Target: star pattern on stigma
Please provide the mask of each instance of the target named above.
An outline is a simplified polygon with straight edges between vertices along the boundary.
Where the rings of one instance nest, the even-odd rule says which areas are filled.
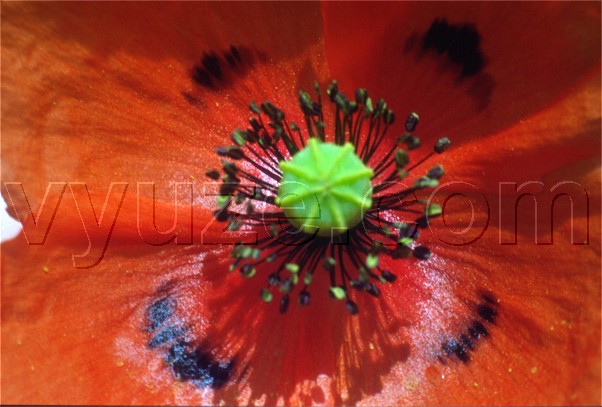
[[[312,99],[309,93],[300,90],[299,103],[305,122],[303,127],[287,120],[283,111],[268,101],[258,105],[251,101],[250,109],[253,114],[246,130],[236,129],[231,136],[233,145],[217,148],[217,155],[222,157],[222,172],[213,169],[205,174],[210,178],[220,182],[215,219],[226,224],[226,231],[254,230],[257,234],[254,242],[236,242],[230,255],[233,259],[229,271],[238,270],[244,278],[253,278],[258,271],[266,273],[267,283],[260,293],[261,300],[269,303],[279,294],[279,312],[286,313],[294,291],[301,306],[310,305],[310,284],[320,273],[330,279],[329,296],[344,303],[349,313],[355,316],[360,310],[353,299],[354,292],[364,292],[376,297],[380,296],[379,284],[395,283],[397,275],[379,265],[379,257],[385,255],[395,259],[414,257],[420,260],[429,260],[431,253],[428,248],[418,243],[420,229],[428,227],[430,218],[442,215],[442,207],[416,197],[416,191],[437,187],[444,172],[442,165],[436,165],[419,177],[409,177],[411,173],[434,155],[443,153],[451,144],[447,137],[439,138],[431,152],[414,163],[410,163],[410,151],[420,147],[420,140],[414,133],[420,118],[415,112],[407,117],[404,132],[384,155],[379,151],[396,117],[382,98],[374,104],[366,89],[358,89],[352,101],[339,91],[337,82],[333,81],[327,90],[328,99],[334,106],[333,131],[326,130],[325,111],[319,86],[315,84],[316,100]],[[297,196],[295,209],[307,208],[306,216],[291,216],[300,212],[286,208],[284,191]],[[286,181],[301,184],[301,189],[283,188]],[[357,189],[357,181],[368,180],[368,190]],[[326,175],[318,176],[321,171],[313,166],[326,166]],[[317,218],[322,220],[318,228],[311,220]]]

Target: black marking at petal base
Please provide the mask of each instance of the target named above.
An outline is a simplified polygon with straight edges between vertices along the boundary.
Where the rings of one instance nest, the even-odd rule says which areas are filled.
[[[176,343],[170,347],[166,360],[171,367],[174,375],[177,379],[184,381],[190,381],[200,387],[222,388],[230,379],[234,365],[233,359],[225,363],[221,363],[213,359],[211,355],[200,347],[193,347],[185,342],[181,341]]]
[[[203,68],[215,78],[220,81],[222,80],[222,71],[220,58],[216,54],[210,53],[204,55],[202,59],[202,64]]]
[[[468,363],[470,359],[469,350],[461,343],[455,340],[451,340],[443,343],[442,348],[443,353],[447,356],[454,356],[464,363]]]
[[[238,48],[233,45],[231,45],[229,50],[225,52],[224,53],[224,57],[227,61],[230,66],[235,66],[236,64],[241,62],[242,60],[240,53],[238,50]]]
[[[200,85],[206,88],[213,88],[214,86],[213,81],[210,73],[206,69],[202,67],[197,66],[193,68],[192,79]]]
[[[494,323],[497,315],[497,311],[491,306],[488,304],[480,304],[477,308],[477,313],[480,318],[489,323]]]
[[[482,292],[481,294],[481,298],[486,302],[493,305],[497,306],[498,302],[498,301],[491,293],[487,292]]]
[[[459,339],[459,343],[464,347],[471,351],[474,350],[474,344],[472,340],[468,335],[464,334],[462,334]]]
[[[414,53],[418,61],[427,54],[444,62],[440,67],[444,70],[451,68],[455,71],[459,69],[458,79],[454,85],[460,85],[469,79],[466,89],[467,94],[477,102],[476,110],[480,112],[489,106],[496,84],[493,76],[485,70],[489,60],[481,45],[481,36],[475,24],[467,23],[451,24],[444,18],[438,18],[433,21],[428,29],[422,32],[413,32],[406,38],[402,53],[407,54]]]
[[[148,348],[157,348],[163,345],[174,341],[183,335],[186,331],[184,328],[176,326],[170,326],[160,331],[155,335],[152,338],[148,343]]]
[[[212,51],[206,52],[200,57],[200,62],[192,67],[191,74],[191,79],[197,84],[206,90],[215,91],[232,85],[236,77],[246,74],[249,68],[253,66],[257,59],[261,59],[261,55],[256,53],[245,47],[231,45],[228,49],[221,51]],[[189,92],[182,92],[185,98],[191,103],[198,102],[198,97],[196,97]]]
[[[242,60],[241,55],[238,49],[238,48],[233,45],[231,45],[229,55],[231,55],[237,62],[241,62]]]
[[[481,321],[485,323],[491,324],[495,324],[498,312],[497,310],[499,302],[494,295],[488,292],[480,292],[481,301],[476,305],[476,314]]]
[[[446,19],[435,19],[423,37],[422,42],[422,48],[426,51],[431,50],[440,55],[446,55],[451,62],[462,67],[461,77],[469,77],[475,75],[483,70],[486,64],[485,57],[480,47],[481,37],[474,24],[449,24]]]
[[[468,333],[470,337],[474,339],[478,339],[489,335],[489,333],[486,327],[481,322],[477,320],[473,320],[469,325],[468,329]]]
[[[235,66],[237,62],[235,58],[230,54],[225,52],[224,57],[228,63],[228,64],[230,67],[234,67]]]
[[[147,326],[147,330],[153,331],[160,327],[173,313],[173,300],[169,297],[158,300],[151,304],[146,311]]]
[[[497,309],[498,303],[494,296],[488,293],[480,293],[481,302],[477,303],[474,310],[475,315],[465,327],[458,336],[445,339],[441,344],[441,355],[438,356],[439,361],[445,365],[445,358],[455,358],[464,363],[470,362],[470,354],[476,350],[479,343],[484,339],[490,336],[489,330],[485,325],[495,323],[498,313]]]

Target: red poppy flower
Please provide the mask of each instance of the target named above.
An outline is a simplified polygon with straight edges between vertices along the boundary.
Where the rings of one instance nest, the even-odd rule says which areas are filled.
[[[129,3],[3,4],[2,27],[2,191],[12,214],[24,223],[24,234],[2,246],[2,401],[6,403],[101,404],[600,404],[600,3],[341,3],[163,3],[141,6]],[[336,77],[344,94],[363,87],[401,115],[418,111],[423,143],[449,134],[455,147],[441,158],[446,180],[431,197],[443,206],[443,214],[419,239],[433,252],[429,260],[380,258],[382,267],[395,273],[397,281],[379,286],[380,297],[357,295],[355,316],[328,297],[327,273],[316,273],[310,306],[290,306],[285,315],[258,297],[269,271],[260,269],[252,280],[228,271],[232,241],[213,218],[216,198],[202,188],[206,172],[222,166],[215,147],[227,145],[232,129],[247,126],[249,100],[269,100],[300,124],[305,122],[297,100],[298,91],[312,89],[314,80],[324,87]],[[385,157],[404,123],[398,119],[378,148],[377,157]],[[436,163],[430,159],[415,170],[419,177]]]

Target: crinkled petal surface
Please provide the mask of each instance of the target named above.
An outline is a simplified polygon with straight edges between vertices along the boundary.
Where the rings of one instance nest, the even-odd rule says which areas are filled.
[[[14,215],[24,223],[24,234],[2,246],[2,402],[34,404],[124,404],[457,405],[600,404],[600,3],[200,3],[138,4],[128,3],[4,3],[2,13],[2,191]],[[353,317],[327,296],[328,278],[317,278],[310,307],[291,307],[285,316],[258,298],[265,276],[248,280],[227,271],[232,239],[211,217],[215,198],[203,184],[205,171],[219,166],[214,147],[228,144],[230,131],[246,124],[249,100],[270,100],[298,120],[297,93],[333,76],[346,92],[365,86],[374,98],[383,97],[400,118],[412,110],[421,114],[420,137],[430,143],[444,133],[452,138],[454,147],[441,161],[451,182],[431,195],[444,206],[444,213],[421,237],[435,255],[428,261],[382,259],[383,266],[397,273],[398,281],[383,288],[381,299],[358,295],[359,316]],[[444,39],[457,34],[463,43],[477,32],[478,43],[456,56]],[[448,34],[424,40],[435,21]],[[168,240],[175,212],[181,217],[172,230],[179,238]],[[520,191],[504,183],[528,184]],[[383,142],[383,156],[394,141]]]

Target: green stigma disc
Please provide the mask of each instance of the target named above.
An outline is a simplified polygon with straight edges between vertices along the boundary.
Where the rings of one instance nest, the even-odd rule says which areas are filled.
[[[363,219],[364,211],[372,207],[372,189],[371,180],[373,173],[355,153],[352,144],[339,145],[321,142],[315,138],[311,138],[305,148],[295,154],[290,161],[280,162],[279,166],[283,174],[276,201],[292,225],[306,233],[322,236],[332,236],[340,234],[357,225]]]

